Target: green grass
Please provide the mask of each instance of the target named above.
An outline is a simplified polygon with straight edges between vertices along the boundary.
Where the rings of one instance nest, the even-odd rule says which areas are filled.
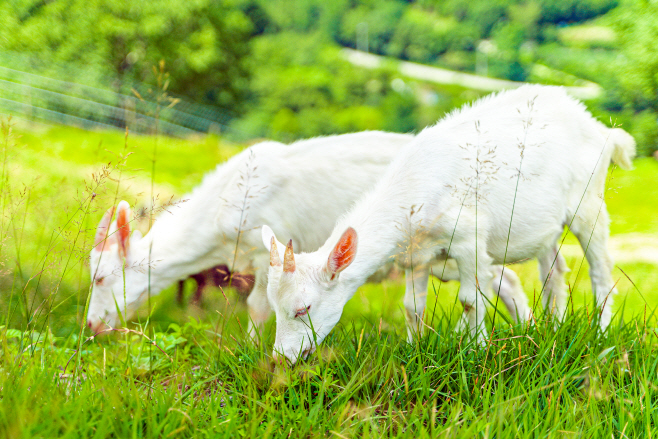
[[[658,267],[650,262],[625,258],[613,272],[618,284],[617,315],[607,335],[597,333],[587,269],[580,252],[568,252],[569,284],[573,291],[573,312],[558,330],[539,313],[535,327],[509,326],[506,315],[496,317],[494,332],[484,349],[473,346],[467,337],[452,330],[461,308],[456,299],[458,283],[433,283],[437,291],[429,296],[427,321],[433,329],[414,344],[406,344],[401,297],[405,288],[400,278],[363,286],[345,308],[342,320],[315,355],[295,368],[272,367],[269,355],[273,340],[274,321],[268,322],[260,349],[244,337],[248,314],[234,294],[209,293],[203,307],[175,305],[173,287],[154,299],[154,310],[143,309],[134,333],[117,333],[84,343],[79,352],[80,324],[89,285],[89,270],[84,264],[97,221],[116,196],[146,205],[150,194],[150,171],[155,138],[129,135],[127,149],[122,132],[90,132],[69,128],[18,124],[8,142],[0,138],[0,242],[0,307],[3,318],[0,340],[0,437],[483,437],[648,437],[657,429],[658,361],[654,309],[658,303]],[[157,138],[155,189],[161,201],[191,190],[214,165],[241,149],[214,137],[180,140]],[[655,240],[658,233],[656,194],[657,162],[642,158],[631,172],[616,170],[607,197],[613,235],[620,239],[629,232]],[[537,301],[541,288],[535,262],[514,265],[530,298]],[[112,179],[90,177],[111,160]],[[123,163],[119,154],[133,153]]]
[[[610,214],[611,226],[611,235],[636,232],[650,234],[658,238],[658,216],[656,212],[658,208],[658,184],[658,161],[652,158],[641,158],[634,161],[635,170],[627,171],[618,169],[613,172],[609,185],[609,189],[606,195],[606,202]]]
[[[656,382],[658,361],[655,333],[641,323],[614,328],[603,338],[582,312],[570,317],[557,332],[543,321],[533,328],[501,327],[484,348],[475,347],[463,336],[441,326],[413,344],[407,344],[392,330],[378,327],[378,313],[364,312],[362,323],[339,325],[316,355],[294,369],[271,367],[267,353],[244,341],[233,321],[217,336],[212,325],[194,322],[170,328],[166,334],[157,333],[155,339],[167,355],[154,348],[141,335],[121,336],[85,346],[77,373],[72,367],[62,372],[77,342],[73,336],[65,340],[45,339],[34,351],[23,344],[24,353],[19,355],[20,339],[10,338],[3,349],[5,359],[0,377],[4,390],[0,408],[3,437],[356,437],[563,437],[568,434],[580,437],[650,437],[658,420]]]

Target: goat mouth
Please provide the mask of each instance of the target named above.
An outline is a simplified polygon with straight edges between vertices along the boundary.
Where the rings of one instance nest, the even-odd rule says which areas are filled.
[[[102,321],[103,320],[99,321],[88,320],[87,325],[93,336],[95,337],[106,334],[106,330],[110,328],[106,323]]]
[[[316,351],[315,347],[311,347],[303,350],[295,356],[282,355],[274,354],[272,358],[272,363],[275,365],[286,365],[293,366],[301,360],[307,360],[310,355]]]

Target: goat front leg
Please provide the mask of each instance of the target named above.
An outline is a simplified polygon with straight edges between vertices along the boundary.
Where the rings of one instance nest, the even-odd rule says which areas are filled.
[[[271,313],[271,309],[267,297],[267,280],[263,269],[256,271],[254,286],[247,299],[248,308],[250,319],[249,321],[248,332],[251,338],[257,341],[265,323]]]
[[[542,294],[542,300],[545,312],[550,312],[556,318],[557,322],[561,323],[565,317],[569,295],[564,278],[569,269],[563,256],[558,251],[557,246],[554,246],[538,259],[539,271],[543,289]]]
[[[461,325],[465,324],[468,328],[472,336],[476,338],[479,344],[484,344],[486,340],[486,328],[485,324],[486,308],[486,301],[484,297],[484,292],[490,289],[492,280],[491,259],[487,254],[484,246],[480,246],[477,254],[472,250],[474,242],[469,250],[467,247],[463,252],[453,254],[458,265],[460,277],[459,299],[464,308],[463,319]]]
[[[185,279],[183,279],[178,281],[177,299],[177,303],[180,305],[184,304],[183,303],[184,297]]]
[[[494,295],[493,303],[496,304],[496,293],[505,306],[515,322],[524,322],[532,320],[532,310],[529,304],[528,299],[522,287],[520,280],[514,271],[510,268],[495,264],[492,268],[493,279],[492,284]]]
[[[407,325],[407,340],[411,343],[417,337],[421,336],[423,332],[423,319],[427,296],[427,291],[429,272],[426,266],[408,268],[405,270],[406,284],[406,289],[404,299],[405,314]]]

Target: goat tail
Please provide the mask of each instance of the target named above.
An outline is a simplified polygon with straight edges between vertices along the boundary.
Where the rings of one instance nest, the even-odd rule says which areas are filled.
[[[612,153],[612,162],[616,164],[622,169],[629,170],[633,168],[632,161],[636,154],[636,143],[634,138],[624,130],[620,128],[613,128],[608,130],[608,142],[611,143],[613,148]]]

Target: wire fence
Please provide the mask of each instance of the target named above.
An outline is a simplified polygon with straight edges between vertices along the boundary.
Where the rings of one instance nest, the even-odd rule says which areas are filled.
[[[56,79],[0,64],[0,112],[31,120],[72,125],[88,129],[93,128],[112,128],[123,129],[127,127],[134,133],[153,133],[157,127],[158,132],[175,136],[185,136],[195,133],[222,132],[230,131],[229,123],[234,117],[230,112],[214,107],[190,102],[179,96],[174,96],[178,101],[174,107],[163,110],[154,99],[149,99],[148,86],[143,84],[130,84],[139,92],[141,98],[74,82]],[[2,58],[3,64],[7,64],[6,57]]]

